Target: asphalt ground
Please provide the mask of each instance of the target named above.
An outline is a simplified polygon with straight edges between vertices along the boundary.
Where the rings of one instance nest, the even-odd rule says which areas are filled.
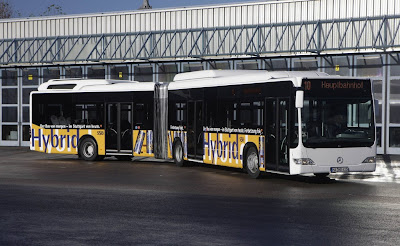
[[[266,174],[256,181],[240,170],[199,164],[181,168],[168,161],[162,162],[144,158],[135,158],[131,161],[121,161],[111,158],[98,162],[84,162],[71,155],[50,155],[30,151],[26,148],[16,148],[0,147],[0,245],[336,245],[400,245],[400,188],[398,182],[398,159],[394,156],[379,156],[377,172],[365,174],[330,175],[330,179],[320,180],[310,176],[294,176]]]
[[[375,172],[367,173],[361,173],[339,174],[331,174],[330,177],[340,180],[350,179],[351,180],[360,180],[374,182],[387,182],[400,183],[400,155],[378,155],[377,158],[376,168]]]

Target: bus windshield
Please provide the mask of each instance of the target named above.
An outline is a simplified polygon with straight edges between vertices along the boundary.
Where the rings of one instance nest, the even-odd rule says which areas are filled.
[[[304,106],[302,110],[302,140],[305,147],[316,148],[356,147],[363,147],[372,146],[375,139],[373,107],[369,81],[356,82],[352,81],[342,83],[363,83],[364,90],[352,88],[337,89],[334,93],[332,89],[326,92],[319,86],[326,81],[318,80],[311,84],[317,89],[307,91],[307,86],[305,86],[305,97]],[[338,83],[336,82],[326,82],[329,83]]]

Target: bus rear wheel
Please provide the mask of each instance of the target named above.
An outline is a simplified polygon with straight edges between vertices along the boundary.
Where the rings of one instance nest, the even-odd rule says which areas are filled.
[[[181,142],[176,140],[173,146],[173,156],[175,164],[180,167],[184,166],[183,148]]]
[[[98,151],[97,144],[95,140],[91,138],[84,138],[80,144],[79,151],[78,149],[79,153],[80,158],[81,158],[86,161],[93,161],[97,159],[98,157]]]
[[[245,159],[246,163],[245,162],[247,172],[250,176],[251,177],[255,179],[259,178],[260,174],[259,163],[259,159],[257,151],[255,147],[250,147],[247,152],[246,155]]]

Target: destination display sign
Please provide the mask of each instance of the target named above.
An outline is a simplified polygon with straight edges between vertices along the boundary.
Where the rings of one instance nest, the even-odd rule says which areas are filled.
[[[343,79],[303,79],[303,87],[306,95],[340,95],[342,96],[347,94],[355,96],[356,95],[366,95],[370,94],[371,90],[370,80]]]

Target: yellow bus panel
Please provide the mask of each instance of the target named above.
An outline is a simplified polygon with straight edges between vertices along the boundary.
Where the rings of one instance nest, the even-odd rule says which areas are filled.
[[[31,150],[47,153],[70,154],[77,154],[79,141],[83,136],[88,135],[92,136],[96,141],[98,145],[98,155],[105,155],[105,131],[102,129],[48,129],[42,128],[32,123],[31,136],[31,141],[30,146]]]

